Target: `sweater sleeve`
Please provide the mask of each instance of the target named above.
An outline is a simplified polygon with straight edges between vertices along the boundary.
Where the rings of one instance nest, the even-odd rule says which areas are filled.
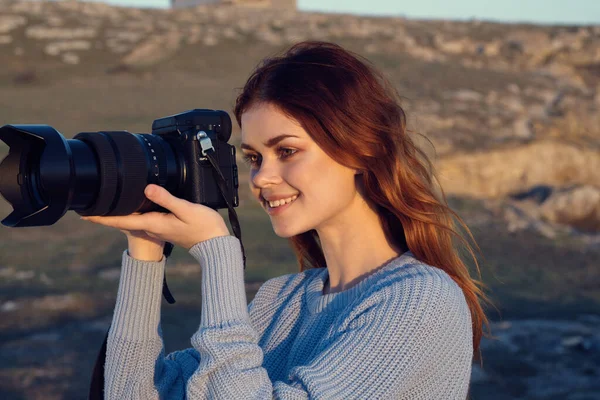
[[[194,349],[188,349],[172,353],[165,357],[160,321],[160,311],[164,270],[166,259],[156,262],[141,261],[130,257],[126,250],[122,257],[122,266],[116,303],[107,343],[105,370],[105,399],[152,399],[165,398],[185,398],[185,383],[197,368],[199,361],[198,352]]]
[[[291,368],[287,380],[272,382],[263,365],[263,353],[258,343],[258,335],[251,325],[246,307],[240,246],[235,237],[219,237],[196,245],[189,251],[202,265],[202,313],[200,329],[193,336],[192,343],[200,355],[200,364],[188,383],[187,392],[189,398],[206,399],[298,399],[321,398],[330,399],[373,398],[420,399],[464,399],[467,395],[472,356],[472,343],[470,314],[461,290],[450,278],[434,272],[400,279],[394,286],[395,296],[385,296],[345,322],[331,338],[317,349],[313,358],[307,364]]]

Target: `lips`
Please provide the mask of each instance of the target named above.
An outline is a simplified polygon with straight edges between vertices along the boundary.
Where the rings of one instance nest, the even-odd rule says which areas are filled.
[[[268,203],[272,203],[279,202],[278,206],[280,206],[284,205],[280,202],[283,200],[290,200],[291,198],[291,201],[285,203],[288,204],[296,200],[299,195],[300,194],[296,193],[294,194],[282,196],[269,196],[266,198],[260,194],[259,198],[261,202],[265,207],[271,205]]]
[[[262,204],[267,213],[272,216],[277,215],[284,211],[294,203],[298,199],[300,195],[296,195],[296,199],[288,203],[274,207],[271,207],[268,202],[264,199],[262,199]]]

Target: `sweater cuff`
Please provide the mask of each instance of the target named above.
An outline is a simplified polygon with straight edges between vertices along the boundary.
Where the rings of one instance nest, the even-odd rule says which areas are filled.
[[[249,315],[247,309],[247,303],[244,280],[243,258],[240,243],[236,237],[230,235],[216,237],[196,244],[188,251],[199,263],[202,269],[202,304],[201,327],[206,327],[218,325],[224,322],[237,321],[244,321],[249,322]]]
[[[164,270],[166,259],[164,255],[161,261],[154,262],[137,260],[129,256],[127,251],[123,251],[122,266],[116,305],[110,330],[112,336],[137,340],[147,339],[157,335],[160,321],[160,311]]]

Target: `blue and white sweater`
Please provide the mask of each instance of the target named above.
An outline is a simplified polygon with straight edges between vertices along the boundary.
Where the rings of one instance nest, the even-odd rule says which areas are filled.
[[[145,262],[131,258],[125,250],[115,311],[109,335],[105,368],[105,390],[107,399],[450,399],[465,399],[468,392],[473,351],[471,316],[462,290],[444,271],[420,262],[409,251],[394,259],[347,290],[323,295],[323,289],[328,276],[327,268],[312,269],[271,279],[263,284],[249,305],[246,298],[241,247],[238,239],[232,236],[222,236],[198,243],[189,251],[202,267],[202,312],[199,328],[191,339],[192,348],[165,355],[160,325],[160,310],[165,259],[159,262]]]

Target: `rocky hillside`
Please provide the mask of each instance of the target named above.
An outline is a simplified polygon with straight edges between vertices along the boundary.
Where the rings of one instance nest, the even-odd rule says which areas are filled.
[[[580,27],[546,27],[484,23],[480,21],[460,22],[418,21],[399,18],[369,18],[346,15],[331,15],[280,10],[256,10],[222,6],[206,6],[185,10],[156,10],[112,7],[101,3],[0,2],[0,50],[3,54],[2,81],[25,85],[40,79],[59,79],[56,75],[108,74],[129,71],[154,71],[184,64],[190,52],[218,54],[225,48],[261,43],[279,49],[299,40],[312,39],[351,42],[356,50],[382,65],[410,100],[407,105],[413,129],[426,135],[434,143],[443,188],[450,194],[490,199],[511,199],[506,218],[514,229],[532,225],[528,222],[512,223],[513,206],[528,219],[539,221],[540,232],[549,232],[545,224],[561,224],[587,232],[600,231],[600,113],[600,26]]]
[[[228,6],[207,6],[182,10],[119,8],[99,3],[14,1],[0,0],[0,123],[48,123],[69,137],[81,131],[122,130],[146,133],[155,118],[194,108],[222,108],[230,111],[237,91],[258,61],[298,41],[310,39],[334,41],[368,58],[385,73],[402,97],[412,132],[435,162],[440,182],[454,209],[466,220],[483,251],[482,276],[500,313],[490,308],[495,338],[483,340],[484,365],[473,369],[473,399],[598,399],[600,367],[600,103],[600,26],[541,26],[470,21],[432,21],[298,12],[293,10],[245,9]],[[0,231],[0,359],[7,360],[0,372],[0,398],[58,399],[83,397],[96,350],[108,324],[119,272],[118,265],[124,243],[106,230],[81,223],[70,213],[51,228]],[[240,189],[242,226],[254,233],[247,237],[249,294],[266,278],[297,270],[286,243],[275,238],[263,213],[253,205],[244,187]],[[200,278],[196,266],[175,251],[170,269],[180,309],[164,313],[167,346],[187,347],[198,318],[198,296],[189,283]],[[10,210],[6,202],[0,201],[2,217]],[[42,244],[43,251],[31,251],[31,246]],[[0,144],[0,157],[8,150]]]

